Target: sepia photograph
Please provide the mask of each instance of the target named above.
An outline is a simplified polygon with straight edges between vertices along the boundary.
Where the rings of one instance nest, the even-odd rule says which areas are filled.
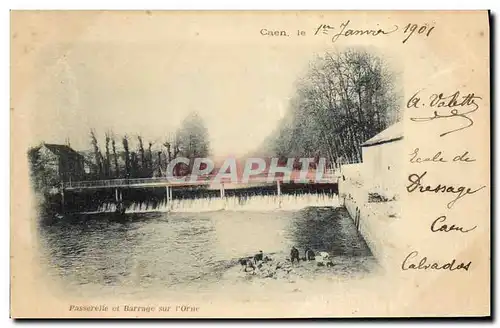
[[[251,318],[489,315],[489,150],[488,12],[180,12],[144,11],[11,11],[11,113],[12,117],[11,312],[14,317],[242,317]],[[454,52],[447,46],[465,38],[477,46],[475,52]],[[458,300],[469,293],[474,288],[473,304]],[[46,300],[46,305],[32,306],[33,299]],[[456,284],[463,286],[452,293],[443,291]]]

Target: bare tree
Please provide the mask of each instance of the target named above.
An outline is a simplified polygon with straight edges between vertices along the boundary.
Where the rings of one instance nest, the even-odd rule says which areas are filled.
[[[382,59],[367,51],[356,49],[350,49],[344,52],[327,53],[313,61],[307,74],[298,81],[296,95],[291,101],[288,115],[282,122],[274,142],[275,152],[281,156],[322,156],[327,158],[331,164],[337,165],[341,162],[361,162],[361,144],[399,119],[399,94],[395,88],[394,76]]]
[[[145,162],[145,152],[144,148],[143,141],[142,137],[139,135],[137,136],[138,142],[138,150],[140,158],[141,163],[140,165],[141,171],[143,171],[145,170],[147,166]]]
[[[106,132],[105,137],[105,159],[104,164],[105,162],[104,169],[106,178],[109,178],[111,175],[111,167],[110,146],[110,140],[111,142],[110,133],[108,132]]]
[[[102,178],[103,174],[102,156],[99,149],[98,142],[96,137],[95,132],[92,128],[90,131],[91,143],[93,147],[94,155],[95,160],[98,171],[99,178]]]
[[[148,143],[148,151],[147,158],[149,174],[153,172],[153,162],[152,147],[153,143],[151,141],[149,142]]]
[[[118,162],[118,157],[116,149],[116,144],[114,135],[112,135],[111,140],[113,156],[114,165],[115,169],[115,177],[117,177],[117,179],[120,175],[120,172]]]
[[[131,152],[131,177],[133,178],[137,178],[140,174],[140,167],[138,161],[138,157],[136,152]]]
[[[157,153],[158,158],[157,159],[157,167],[158,171],[157,171],[158,173],[157,174],[158,176],[162,176],[163,175],[162,172],[163,174],[162,167],[162,153],[163,152],[159,151]]]
[[[127,178],[131,177],[131,172],[130,155],[128,139],[127,135],[125,135],[122,140],[123,148],[124,148],[125,166],[125,177]]]

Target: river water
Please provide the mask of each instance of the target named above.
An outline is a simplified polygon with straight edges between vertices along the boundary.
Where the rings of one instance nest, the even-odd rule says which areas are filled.
[[[285,211],[219,211],[196,213],[128,213],[124,221],[115,220],[110,213],[73,215],[48,222],[42,221],[39,226],[42,264],[45,272],[66,292],[74,296],[89,297],[108,295],[129,295],[134,297],[160,294],[164,291],[197,291],[209,287],[216,292],[225,284],[232,282],[235,278],[227,273],[239,267],[238,258],[255,254],[260,250],[275,260],[285,260],[293,244],[299,249],[302,257],[306,246],[318,252],[323,250],[331,255],[336,266],[332,268],[322,268],[324,274],[331,276],[348,276],[368,271],[375,262],[364,240],[359,234],[344,208],[324,207],[309,207],[301,210]]]

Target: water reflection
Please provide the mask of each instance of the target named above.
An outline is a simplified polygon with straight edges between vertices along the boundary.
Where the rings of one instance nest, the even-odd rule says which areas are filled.
[[[344,208],[340,208],[333,210],[334,215],[332,215],[332,209],[328,208],[307,208],[294,217],[293,233],[293,237],[300,249],[309,247],[313,249],[327,250],[331,255],[338,256],[372,256],[371,252],[363,238],[358,233],[354,225],[350,219],[346,220],[348,213]]]
[[[40,236],[44,261],[48,272],[64,284],[83,293],[90,291],[87,287],[93,286],[100,293],[105,293],[99,287],[114,286],[113,293],[126,293],[137,291],[157,290],[195,284],[203,285],[217,283],[224,279],[223,273],[241,257],[251,255],[262,249],[267,254],[286,253],[293,244],[302,249],[306,247],[329,252],[334,256],[355,257],[371,257],[370,251],[343,209],[339,208],[307,208],[300,211],[278,211],[256,212],[226,211],[199,213],[148,213],[128,215],[124,222],[115,222],[106,214],[69,216],[58,221],[40,224]],[[349,270],[358,271],[359,262],[352,261],[347,264]]]

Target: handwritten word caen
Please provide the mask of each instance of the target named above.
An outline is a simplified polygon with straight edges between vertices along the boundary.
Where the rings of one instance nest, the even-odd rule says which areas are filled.
[[[469,115],[480,109],[476,101],[482,99],[481,97],[477,96],[473,93],[470,93],[465,96],[460,97],[460,91],[459,91],[447,96],[442,93],[435,93],[429,96],[427,104],[423,102],[419,96],[420,89],[407,102],[407,108],[424,108],[422,107],[437,108],[446,109],[447,111],[443,112],[439,112],[436,109],[431,116],[413,117],[409,119],[415,122],[429,122],[438,119],[461,119],[461,121],[466,121],[466,125],[462,124],[456,128],[445,132],[439,135],[442,137],[451,133],[463,130],[473,126],[474,122]]]
[[[435,163],[446,163],[450,161],[444,157],[443,151],[439,151],[431,156],[420,155],[420,148],[415,148],[411,154],[410,152],[410,163],[416,164],[421,163],[426,163],[430,162]],[[477,161],[473,158],[469,157],[470,155],[468,151],[466,151],[459,155],[453,156],[452,161],[455,162],[463,162],[467,163]]]
[[[411,193],[415,191],[419,191],[421,193],[429,192],[440,193],[447,193],[458,194],[455,198],[446,205],[450,210],[458,200],[468,195],[473,194],[486,187],[482,185],[480,188],[473,190],[471,188],[463,186],[455,187],[457,186],[448,186],[439,184],[436,186],[432,186],[426,185],[425,188],[422,183],[422,179],[427,175],[427,170],[421,174],[413,174],[409,175],[408,179],[410,183],[406,188],[409,193]]]
[[[421,258],[417,265],[415,261],[412,264],[412,260],[416,258],[420,254],[416,251],[411,251],[402,263],[401,268],[403,271],[412,270],[447,270],[451,271],[462,270],[468,271],[472,262],[456,264],[456,258],[451,261],[443,264],[434,261],[429,263],[427,257]]]
[[[430,229],[433,232],[451,232],[455,231],[465,233],[469,232],[477,228],[477,226],[467,229],[457,226],[453,224],[451,226],[447,224],[443,224],[446,222],[447,217],[445,216],[441,216],[432,222]]]

